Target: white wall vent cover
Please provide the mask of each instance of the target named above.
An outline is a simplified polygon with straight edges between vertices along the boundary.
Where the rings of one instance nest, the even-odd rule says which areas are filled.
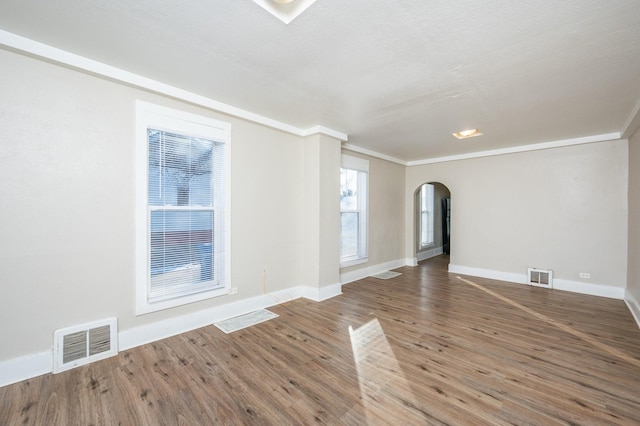
[[[57,330],[54,333],[54,359],[53,372],[58,373],[78,366],[83,365],[118,354],[117,343],[117,318],[109,318],[100,321],[79,325]]]
[[[528,280],[528,284],[530,285],[549,288],[553,288],[553,272],[550,270],[546,270],[534,268],[528,268],[528,275],[527,273]]]

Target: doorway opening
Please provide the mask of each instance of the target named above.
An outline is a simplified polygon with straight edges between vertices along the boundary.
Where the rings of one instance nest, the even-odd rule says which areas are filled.
[[[414,230],[416,257],[418,262],[443,254],[449,255],[451,251],[451,193],[447,186],[439,182],[425,182],[416,189],[414,198],[415,212]]]

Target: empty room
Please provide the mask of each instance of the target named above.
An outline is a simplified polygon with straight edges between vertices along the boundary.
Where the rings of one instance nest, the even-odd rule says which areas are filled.
[[[510,1],[354,0],[34,1],[4,0],[0,2],[0,294],[0,425],[640,425],[640,3],[636,0]]]

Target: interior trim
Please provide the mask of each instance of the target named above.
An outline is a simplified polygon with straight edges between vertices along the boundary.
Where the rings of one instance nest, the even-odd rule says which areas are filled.
[[[554,278],[553,281],[553,287],[550,291],[556,290],[572,292],[582,294],[611,298],[620,300],[624,299],[625,292],[625,288],[598,284],[593,284]],[[450,264],[448,270],[451,273],[491,279],[508,282],[527,285],[527,274],[522,274],[505,272]]]
[[[395,269],[406,265],[405,259],[397,259],[395,260],[361,268],[340,274],[340,283],[343,285],[374,275],[393,269]]]
[[[7,50],[24,54],[79,71],[94,75],[135,87],[191,103],[211,110],[220,112],[302,137],[320,133],[344,141],[348,141],[348,134],[322,126],[315,126],[308,129],[302,129],[240,108],[163,83],[78,55],[2,30],[0,30],[0,45]]]
[[[640,101],[639,99],[626,121],[621,132],[622,138],[630,138],[640,126]]]
[[[453,161],[486,157],[525,152],[562,147],[576,145],[616,140],[621,138],[621,132],[610,133],[562,140],[523,145],[512,147],[483,151],[474,152],[462,154],[407,162],[407,167],[415,166]]]
[[[318,134],[323,134],[345,142],[348,141],[348,134],[320,125],[303,129],[191,92],[166,84],[75,54],[5,31],[0,29],[0,45],[6,49],[41,59],[73,69],[181,100],[206,108],[302,137]],[[343,143],[342,148],[409,167],[421,165],[523,152],[619,139],[634,129],[640,121],[640,101],[631,113],[623,131],[563,140],[524,145],[513,147],[411,161],[407,161],[348,143]]]
[[[323,301],[341,294],[342,285],[337,283],[319,288],[308,286],[298,286],[245,299],[154,322],[118,332],[118,344],[120,352],[145,344],[210,325],[215,322],[224,320],[255,311],[288,302],[301,297],[315,301]],[[30,354],[0,362],[0,387],[15,383],[52,372],[53,368],[53,353],[51,349],[44,352]]]
[[[637,324],[640,329],[640,303],[627,288],[625,291],[625,301]]]
[[[53,353],[51,349],[43,352],[35,353],[2,361],[0,361],[0,387],[2,387],[25,380],[52,372],[53,370]]]
[[[342,148],[350,151],[367,155],[380,159],[388,161],[405,166],[409,165],[406,161],[390,156],[371,150],[347,143],[343,143]]]
[[[583,137],[516,146],[492,150],[480,151],[456,155],[430,158],[412,161],[406,161],[348,143],[341,144],[343,149],[363,154],[409,167],[469,159],[488,157],[509,154],[518,153],[576,145],[617,140],[622,138],[622,132],[614,132],[605,134],[587,136]],[[634,116],[640,117],[640,112]]]

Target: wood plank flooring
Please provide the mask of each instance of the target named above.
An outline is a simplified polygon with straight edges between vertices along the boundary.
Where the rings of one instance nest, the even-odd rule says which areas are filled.
[[[0,425],[294,425],[317,424],[356,425],[556,425],[640,425],[640,331],[623,301],[594,297],[468,277],[474,286],[446,272],[448,257],[442,256],[424,262],[417,268],[397,268],[403,275],[390,280],[366,279],[344,286],[343,295],[320,303],[299,299],[270,309],[281,317],[228,335],[211,326],[122,352],[118,356],[56,375],[50,374],[0,389]]]

